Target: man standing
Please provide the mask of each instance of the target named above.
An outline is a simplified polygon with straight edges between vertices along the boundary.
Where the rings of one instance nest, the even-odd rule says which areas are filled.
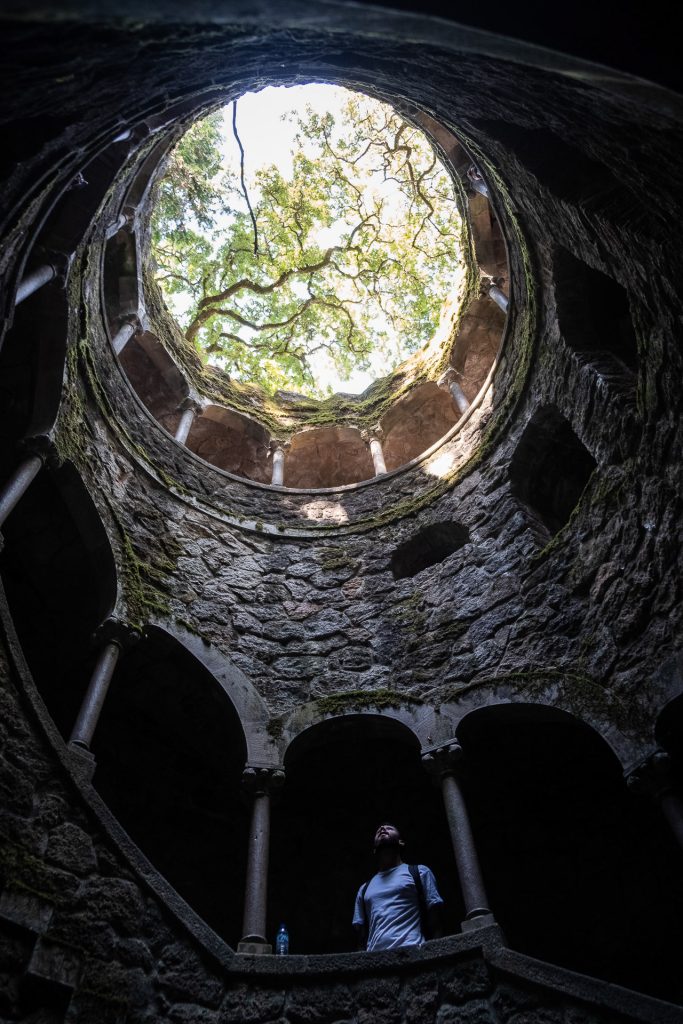
[[[374,838],[374,850],[377,866],[377,873],[359,889],[356,899],[353,923],[359,938],[359,946],[369,951],[394,949],[406,946],[419,946],[429,937],[440,935],[439,909],[444,903],[438,892],[433,872],[423,865],[414,866],[402,863],[401,853],[404,843],[396,827],[387,823],[379,826]]]

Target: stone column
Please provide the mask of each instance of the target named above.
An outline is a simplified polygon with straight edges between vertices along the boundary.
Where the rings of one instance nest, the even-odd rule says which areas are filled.
[[[0,494],[0,527],[1,527],[20,500],[44,464],[47,455],[40,453],[32,453],[21,462],[12,475]]]
[[[494,918],[488,906],[488,901],[480,868],[470,822],[460,784],[457,777],[458,765],[462,758],[462,747],[454,741],[446,745],[423,754],[423,763],[428,771],[434,776],[441,788],[465,909],[465,919],[462,923],[462,930],[466,931],[494,923]]]
[[[272,439],[270,445],[272,456],[272,465],[271,486],[284,486],[284,477],[285,459],[286,451],[289,447],[289,442],[282,442],[276,439]]]
[[[116,333],[112,339],[112,345],[116,355],[119,356],[127,344],[134,335],[141,332],[141,325],[137,316],[126,316],[123,319]]]
[[[679,845],[683,848],[683,801],[675,791],[671,773],[671,760],[669,754],[663,750],[657,750],[630,772],[626,776],[627,784],[633,792],[650,796],[659,806]]]
[[[79,747],[89,751],[91,743],[100,715],[121,651],[121,642],[117,639],[110,639],[102,647],[87,690],[69,740],[69,745]]]
[[[45,262],[26,275],[19,283],[15,297],[15,306],[20,304],[46,284],[56,278],[65,278],[71,259],[63,253],[57,252],[49,252],[44,254]]]
[[[284,783],[284,772],[278,769],[247,766],[243,776],[244,789],[251,800],[251,818],[245,887],[245,897],[243,923],[243,937],[238,946],[238,952],[256,954],[267,954],[273,951],[265,936],[266,926],[270,830],[270,811],[272,793]]]
[[[186,442],[193,424],[196,415],[201,411],[201,407],[193,399],[186,399],[180,406],[182,412],[180,420],[175,432],[175,440],[184,445]]]
[[[467,176],[472,188],[477,192],[486,198],[490,200],[490,192],[479,170],[472,164],[467,171]]]
[[[108,225],[105,231],[105,238],[108,240],[124,228],[128,227],[132,223],[134,215],[134,210],[129,207],[121,211],[115,221]]]
[[[381,440],[383,436],[383,431],[380,425],[376,424],[375,426],[367,430],[361,432],[361,436],[364,442],[368,445],[372,459],[374,468],[375,476],[383,475],[387,473],[383,452]]]
[[[470,407],[470,403],[467,398],[458,381],[458,373],[454,368],[450,367],[437,381],[438,386],[445,390],[449,391],[455,405],[462,416]]]
[[[56,274],[56,270],[54,266],[48,263],[39,267],[23,278],[18,287],[15,300],[15,305],[18,305],[44,285],[55,278]]]
[[[482,296],[488,295],[499,307],[506,314],[509,306],[509,301],[508,297],[502,290],[501,286],[503,282],[503,278],[496,278],[482,277],[481,284],[481,292]]]

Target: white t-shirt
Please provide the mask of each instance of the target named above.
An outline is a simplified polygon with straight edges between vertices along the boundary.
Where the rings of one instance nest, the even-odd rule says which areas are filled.
[[[387,950],[405,946],[420,945],[425,941],[421,931],[418,895],[416,887],[408,865],[401,864],[388,870],[377,872],[370,881],[365,892],[365,915],[362,904],[364,886],[360,887],[356,898],[353,925],[368,925],[368,937],[367,950]],[[443,903],[436,886],[435,878],[431,870],[423,865],[418,865],[427,907],[433,907]]]

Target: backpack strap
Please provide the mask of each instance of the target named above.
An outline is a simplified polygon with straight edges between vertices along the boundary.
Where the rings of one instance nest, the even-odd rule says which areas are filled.
[[[431,930],[429,923],[429,917],[423,885],[419,870],[419,866],[415,865],[407,865],[415,886],[417,897],[421,931],[425,939],[429,939]],[[360,894],[360,906],[365,934],[366,946],[369,935],[369,928],[367,910],[365,899],[370,880],[363,885]]]
[[[363,920],[363,924],[365,935],[365,944],[366,946],[369,936],[369,928],[367,910],[365,899],[366,892],[371,880],[368,880],[363,886],[360,893],[360,907]]]
[[[409,870],[414,882],[417,895],[421,930],[425,939],[429,939],[431,930],[429,922],[429,918],[424,888],[420,874],[418,865],[408,865]]]

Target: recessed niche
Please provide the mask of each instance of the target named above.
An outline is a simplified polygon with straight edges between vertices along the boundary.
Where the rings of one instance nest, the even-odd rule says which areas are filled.
[[[133,388],[143,403],[154,417],[170,432],[174,432],[180,419],[179,405],[188,394],[188,387],[182,375],[164,347],[155,336],[147,331],[137,337],[131,339],[120,354],[120,362]]]
[[[391,471],[418,456],[447,433],[460,417],[449,392],[441,388],[433,381],[417,387],[403,399],[393,405],[380,421],[384,432],[383,452],[387,469]]]
[[[391,569],[395,579],[413,577],[425,569],[441,562],[469,542],[469,530],[461,524],[453,522],[443,522],[426,527],[411,538],[398,546],[391,559]]]
[[[638,349],[627,293],[614,279],[588,265],[559,246],[555,251],[554,266],[559,328],[568,346],[575,352],[587,358],[597,369],[612,377],[621,378],[625,384],[633,385],[633,376],[638,370]]]
[[[590,156],[576,145],[566,141],[554,131],[544,127],[528,128],[503,120],[477,120],[477,126],[512,152],[537,180],[557,197],[568,202],[578,204],[588,212],[601,214],[614,222],[632,225],[642,222],[645,207],[638,195],[618,179],[607,164]]]
[[[374,470],[371,455],[358,429],[344,426],[329,426],[298,432],[293,438],[286,458],[284,482],[287,487],[302,488],[334,487],[343,486],[374,477]]]
[[[557,533],[568,521],[596,465],[596,461],[575,434],[567,420],[553,407],[545,407],[536,412],[525,429],[511,461],[510,476],[512,493],[539,517],[551,535]]]

